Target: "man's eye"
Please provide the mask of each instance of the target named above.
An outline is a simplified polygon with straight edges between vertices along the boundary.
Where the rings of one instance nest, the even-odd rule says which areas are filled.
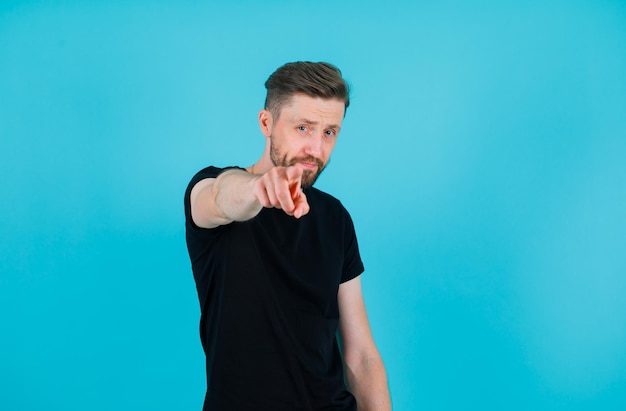
[[[300,131],[307,131],[307,127],[305,126],[299,126],[296,128]]]
[[[324,133],[328,136],[335,136],[335,134],[336,134],[334,130],[328,130]]]

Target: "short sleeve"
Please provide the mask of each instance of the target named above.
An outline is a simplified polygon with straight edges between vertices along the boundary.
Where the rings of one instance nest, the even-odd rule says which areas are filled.
[[[211,166],[203,169],[194,175],[189,183],[185,192],[184,199],[185,222],[187,243],[188,249],[192,262],[200,255],[204,253],[215,235],[220,232],[222,227],[218,227],[210,229],[198,227],[193,221],[191,214],[191,208],[190,197],[193,187],[199,182],[208,178],[215,178],[225,171],[232,168],[241,168],[239,167],[230,167],[220,168]]]
[[[344,259],[343,270],[341,279],[341,283],[346,282],[358,276],[364,272],[364,266],[360,255],[357,238],[353,222],[348,212],[344,209],[345,216],[344,237]]]
[[[189,183],[185,192],[184,199],[184,208],[187,225],[187,229],[191,229],[202,230],[193,223],[191,216],[191,212],[190,195],[193,188],[197,183],[205,179],[210,178],[215,178],[225,171],[229,169],[235,168],[242,169],[239,167],[230,167],[220,168],[212,166],[203,169],[194,175]]]

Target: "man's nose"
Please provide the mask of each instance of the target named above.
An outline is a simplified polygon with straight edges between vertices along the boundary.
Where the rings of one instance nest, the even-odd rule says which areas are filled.
[[[306,145],[305,150],[307,154],[318,158],[322,155],[323,138],[322,133],[315,131],[310,136],[307,140],[307,144]]]

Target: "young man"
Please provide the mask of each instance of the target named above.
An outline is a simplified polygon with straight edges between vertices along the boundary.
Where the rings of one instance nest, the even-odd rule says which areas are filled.
[[[265,84],[267,91],[265,107],[259,114],[260,128],[266,140],[265,150],[257,163],[244,169],[207,167],[193,177],[185,194],[185,205],[187,242],[202,312],[200,334],[206,357],[207,387],[204,410],[268,411],[323,410],[391,410],[385,369],[372,337],[362,297],[360,278],[363,268],[351,218],[337,199],[311,186],[328,162],[336,142],[349,101],[348,87],[337,68],[327,63],[296,62],[284,65],[271,75]],[[341,336],[341,354],[336,335],[338,329]]]

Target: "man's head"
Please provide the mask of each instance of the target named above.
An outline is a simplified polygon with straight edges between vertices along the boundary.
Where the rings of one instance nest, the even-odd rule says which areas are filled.
[[[343,78],[340,70],[332,64],[323,62],[293,62],[281,66],[271,75],[265,83],[267,94],[265,102],[265,109],[271,111],[274,117],[278,118],[282,108],[291,98],[295,94],[303,94],[312,97],[319,97],[325,99],[337,99],[344,102],[346,111],[350,103],[349,94],[349,86]]]
[[[284,65],[271,75],[265,84],[267,89],[266,108],[259,113],[261,130],[268,140],[268,152],[272,165],[284,167],[295,166],[303,170],[303,175],[301,183],[303,187],[311,186],[328,163],[336,142],[349,101],[349,88],[337,68],[327,63],[296,62]]]

